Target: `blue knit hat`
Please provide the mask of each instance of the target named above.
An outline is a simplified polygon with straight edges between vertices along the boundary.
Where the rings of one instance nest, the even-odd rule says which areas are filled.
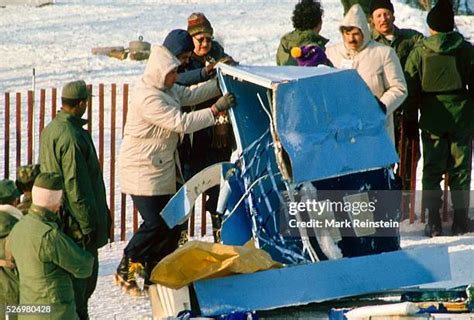
[[[192,38],[186,30],[179,29],[175,29],[170,32],[166,37],[162,45],[167,48],[173,55],[177,56],[183,53],[190,52],[194,51],[194,44]]]

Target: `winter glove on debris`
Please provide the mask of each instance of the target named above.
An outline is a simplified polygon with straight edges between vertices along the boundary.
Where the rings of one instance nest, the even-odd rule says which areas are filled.
[[[387,113],[387,109],[385,105],[378,97],[374,96],[380,108],[383,112],[385,114]]]
[[[228,56],[227,56],[223,58],[222,58],[216,62],[221,63],[223,63],[229,65],[234,66],[239,64],[239,62],[235,61],[232,57]]]
[[[218,99],[212,107],[214,109],[216,109],[212,111],[222,112],[227,110],[234,106],[235,106],[235,96],[231,93],[226,93],[226,94]]]
[[[201,69],[201,74],[202,78],[207,79],[208,79],[215,75],[216,71],[215,68],[215,64],[217,63],[210,63]]]

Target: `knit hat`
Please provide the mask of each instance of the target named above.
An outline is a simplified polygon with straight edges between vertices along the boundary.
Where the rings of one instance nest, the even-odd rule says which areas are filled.
[[[371,16],[372,14],[375,10],[383,8],[384,9],[386,9],[394,13],[394,9],[393,4],[389,1],[391,0],[372,0],[370,4],[370,12]]]
[[[0,204],[6,204],[10,203],[21,195],[14,182],[10,180],[0,180]]]
[[[170,32],[166,37],[162,45],[167,48],[173,55],[177,56],[184,53],[188,52],[192,52],[194,49],[194,44],[192,38],[187,31],[179,29],[175,29]]]
[[[74,100],[84,100],[90,97],[92,95],[91,94],[87,88],[85,81],[81,80],[76,81],[70,82],[65,85],[64,86],[62,92],[62,98],[64,98]]]
[[[435,6],[431,9],[427,16],[427,23],[430,28],[438,32],[448,32],[453,31],[454,27],[454,17],[453,8],[449,0],[439,0]]]
[[[63,178],[60,174],[56,173],[48,172],[42,172],[36,177],[32,191],[32,203],[39,206],[44,207],[49,207],[54,206],[61,203],[61,200],[63,192]]]
[[[213,33],[213,29],[209,21],[202,12],[196,12],[191,14],[188,18],[188,25],[187,30],[191,36],[194,36],[200,33],[208,33],[212,35]]]
[[[299,66],[317,66],[323,64],[327,62],[327,58],[325,53],[319,46],[315,45],[306,45],[299,47],[293,47],[291,50],[291,56],[296,59]]]

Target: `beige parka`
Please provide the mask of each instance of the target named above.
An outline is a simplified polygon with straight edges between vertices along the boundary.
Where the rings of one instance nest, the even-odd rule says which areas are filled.
[[[181,137],[184,133],[190,133],[214,125],[214,116],[209,108],[188,113],[181,112],[181,106],[195,105],[221,94],[215,79],[190,87],[186,87],[175,84],[170,88],[166,88],[164,84],[166,75],[180,64],[179,60],[169,51],[160,44],[153,47],[142,78],[136,83],[133,89],[130,107],[128,111],[120,153],[119,161],[121,184],[121,191],[126,194],[147,196],[175,194],[176,190],[177,167],[178,163],[176,149]]]
[[[380,44],[371,39],[366,17],[360,5],[356,4],[351,7],[341,23],[340,27],[356,27],[360,29],[364,37],[362,46],[357,51],[345,48],[344,43],[334,45],[327,48],[326,55],[336,68],[348,68],[348,64],[352,64],[352,68],[356,69],[373,94],[387,107],[387,118],[386,125],[387,131],[393,142],[394,140],[394,133],[393,112],[400,106],[407,96],[407,87],[402,68],[396,53],[391,47]]]

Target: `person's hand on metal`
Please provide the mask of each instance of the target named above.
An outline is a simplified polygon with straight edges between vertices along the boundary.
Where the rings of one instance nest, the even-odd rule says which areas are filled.
[[[201,73],[204,79],[205,78],[209,78],[215,75],[216,73],[215,67],[216,63],[209,63],[204,67],[202,68]]]
[[[222,57],[219,61],[218,59],[218,63],[223,63],[229,65],[234,66],[239,64],[239,62],[235,61],[231,56],[227,56],[223,58]]]
[[[226,93],[225,95],[219,98],[211,108],[212,111],[214,115],[216,115],[220,112],[226,111],[227,110],[235,106],[236,102],[235,96],[231,93]]]

